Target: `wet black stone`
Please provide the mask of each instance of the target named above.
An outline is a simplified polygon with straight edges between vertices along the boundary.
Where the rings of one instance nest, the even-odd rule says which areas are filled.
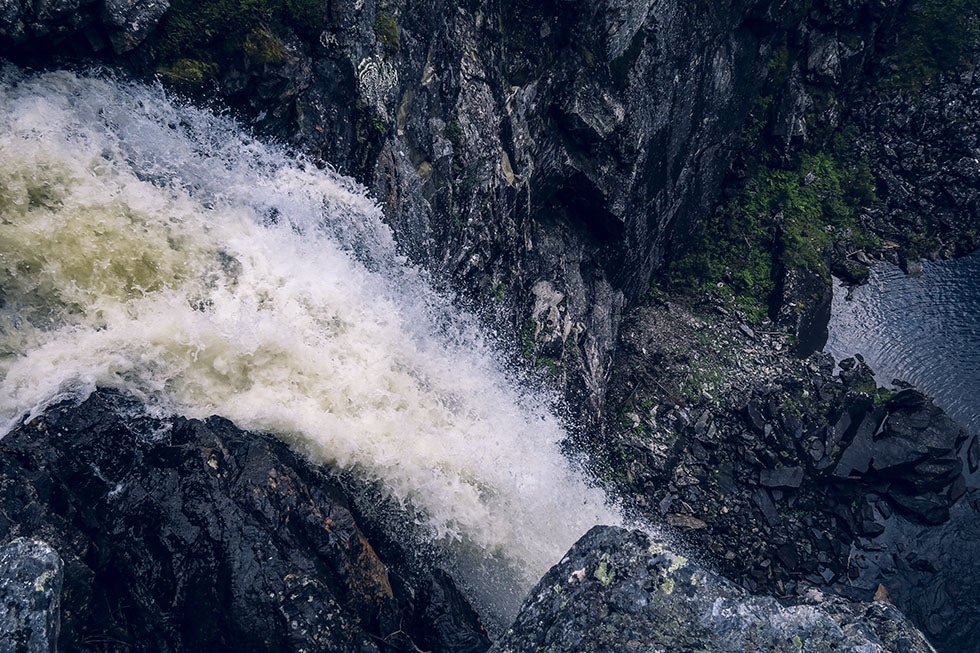
[[[749,424],[753,430],[760,434],[765,433],[766,420],[763,414],[761,405],[756,401],[750,401],[746,407],[746,414]]]
[[[427,574],[424,565],[392,576],[351,510],[344,483],[311,464],[271,436],[242,432],[226,420],[149,419],[137,401],[112,391],[99,391],[80,405],[59,404],[0,440],[0,512],[9,518],[0,540],[18,536],[40,537],[56,548],[64,560],[60,650],[86,650],[86,642],[111,641],[121,650],[189,652],[326,650],[357,653],[382,650],[379,641],[399,650],[414,650],[415,642],[427,642],[432,650],[484,651],[490,644],[477,618],[446,575]]]
[[[766,487],[773,488],[800,488],[804,477],[804,472],[803,467],[796,467],[788,467],[773,469],[765,469],[760,472],[760,484]]]
[[[779,523],[780,519],[778,512],[769,494],[766,490],[759,488],[754,491],[752,495],[752,501],[760,511],[768,524],[773,526]]]
[[[60,627],[60,608],[63,577],[63,565],[58,553],[45,542],[20,538],[0,547],[0,650],[12,653],[56,653],[58,649],[58,639]]]
[[[790,543],[786,543],[776,549],[776,554],[782,564],[789,570],[795,570],[799,562],[799,557],[795,546]]]
[[[934,493],[929,493],[918,495],[912,495],[899,491],[894,491],[888,496],[901,511],[912,519],[924,523],[936,525],[942,524],[949,519],[949,504],[947,499]]]

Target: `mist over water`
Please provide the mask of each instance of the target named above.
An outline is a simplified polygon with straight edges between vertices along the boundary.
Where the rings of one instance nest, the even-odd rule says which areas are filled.
[[[888,385],[894,378],[910,383],[932,396],[947,413],[974,433],[980,431],[980,252],[961,259],[937,262],[923,261],[924,274],[908,277],[896,266],[880,264],[872,268],[868,284],[853,289],[851,300],[843,287],[836,287],[826,350],[839,359],[861,353],[875,372],[879,384]]]
[[[82,399],[96,387],[114,387],[136,394],[160,411],[201,418],[220,413],[243,428],[277,433],[314,458],[381,483],[385,491],[409,511],[434,540],[469,548],[471,562],[495,557],[507,562],[512,578],[495,580],[518,597],[593,524],[619,522],[600,491],[590,487],[559,454],[558,444],[565,435],[546,400],[515,383],[470,317],[453,312],[400,257],[375,203],[351,181],[253,139],[228,119],[171,102],[158,88],[61,72],[29,77],[10,67],[0,70],[0,416],[7,430],[25,417],[64,397]]]

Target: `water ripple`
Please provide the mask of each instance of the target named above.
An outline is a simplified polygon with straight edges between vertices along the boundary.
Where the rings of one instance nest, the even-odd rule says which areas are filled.
[[[868,284],[855,289],[849,299],[845,288],[835,287],[832,318],[826,350],[839,359],[861,353],[876,372],[879,383],[886,384],[894,379],[911,383],[932,396],[948,413],[974,432],[980,431],[980,252],[956,261],[924,262],[924,274],[908,278],[895,266],[880,264],[872,270]]]

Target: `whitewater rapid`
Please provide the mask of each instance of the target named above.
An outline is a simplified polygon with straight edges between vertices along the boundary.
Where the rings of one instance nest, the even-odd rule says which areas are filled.
[[[230,119],[170,101],[158,87],[61,71],[30,77],[9,66],[0,71],[0,414],[6,430],[58,399],[83,398],[97,387],[118,388],[137,395],[160,412],[201,418],[218,413],[244,428],[278,434],[315,459],[376,481],[438,542],[461,542],[486,556],[504,558],[517,569],[518,584],[526,588],[593,524],[619,522],[599,491],[589,486],[560,455],[558,444],[565,434],[545,399],[514,383],[471,318],[454,312],[400,256],[375,202],[354,182],[252,138]]]

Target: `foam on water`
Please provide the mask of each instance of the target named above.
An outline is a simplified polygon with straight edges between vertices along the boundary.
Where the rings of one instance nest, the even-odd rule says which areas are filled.
[[[8,427],[60,398],[84,396],[98,386],[122,388],[165,410],[199,418],[220,413],[244,428],[279,433],[317,459],[382,482],[385,491],[415,513],[435,539],[464,540],[488,556],[501,556],[516,566],[519,585],[528,586],[593,524],[619,521],[600,494],[572,471],[557,449],[563,430],[543,402],[511,382],[468,317],[451,314],[415,271],[401,263],[375,203],[351,181],[254,141],[229,120],[170,102],[158,88],[61,72],[28,78],[9,67],[0,74],[0,417]]]

